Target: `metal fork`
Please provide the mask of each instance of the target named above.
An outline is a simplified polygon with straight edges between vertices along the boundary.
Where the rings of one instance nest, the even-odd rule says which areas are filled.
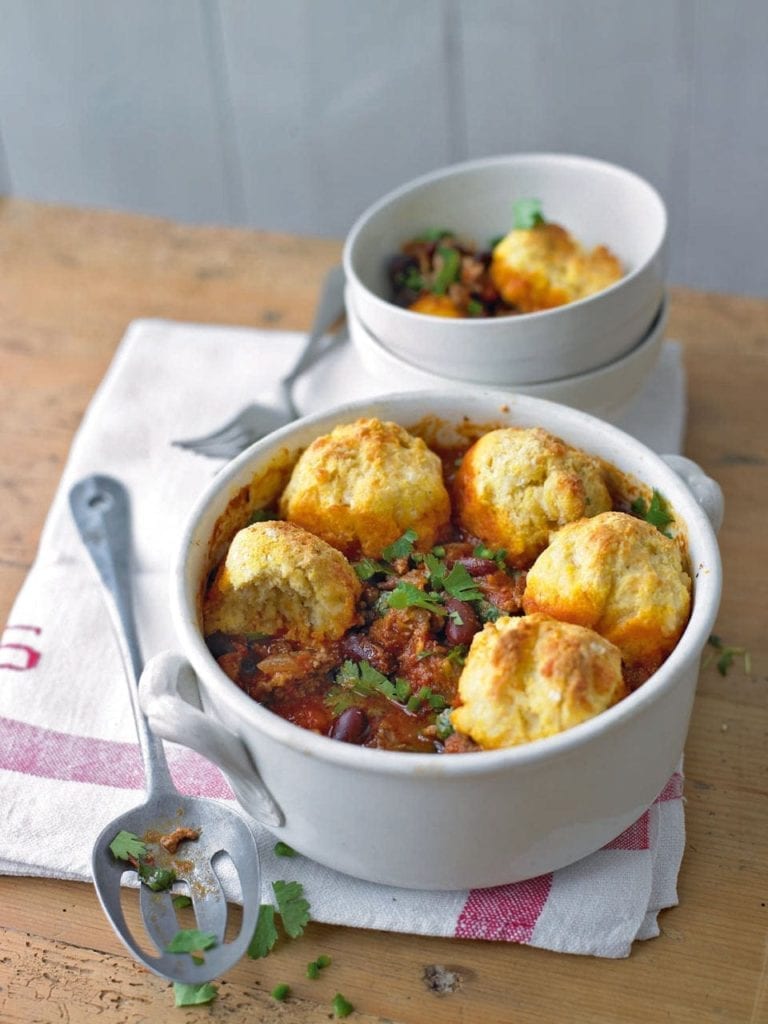
[[[344,314],[344,274],[342,266],[338,264],[326,274],[312,327],[294,366],[271,390],[263,393],[268,401],[248,405],[215,431],[199,437],[171,441],[173,445],[211,458],[230,459],[270,432],[299,417],[293,397],[293,385],[300,375],[322,354],[330,350],[330,345],[320,352],[320,344],[326,333]]]

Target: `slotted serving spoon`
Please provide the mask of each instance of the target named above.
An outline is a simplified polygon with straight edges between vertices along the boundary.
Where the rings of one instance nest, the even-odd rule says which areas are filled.
[[[92,872],[100,903],[117,934],[133,955],[152,971],[170,980],[193,984],[209,981],[225,972],[243,956],[256,927],[260,902],[260,873],[257,847],[252,831],[239,813],[214,801],[182,796],[172,783],[161,741],[151,732],[138,701],[138,682],[142,664],[132,605],[129,570],[130,548],[130,505],[125,487],[112,477],[97,475],[80,480],[69,493],[73,518],[105,588],[105,600],[121,650],[146,776],[147,801],[111,821],[97,837],[92,856]],[[121,879],[131,865],[114,857],[108,846],[122,829],[149,841],[180,827],[200,830],[199,840],[183,842],[174,857],[153,842],[150,846],[158,868],[174,868],[179,881],[185,881],[199,930],[215,934],[217,944],[204,952],[204,962],[196,963],[191,955],[166,952],[166,948],[180,929],[170,891],[153,892],[145,883],[140,885],[140,906],[144,927],[157,950],[145,950],[127,925],[120,902]],[[222,852],[228,855],[238,874],[243,904],[241,929],[234,940],[224,943],[228,906],[213,862]]]

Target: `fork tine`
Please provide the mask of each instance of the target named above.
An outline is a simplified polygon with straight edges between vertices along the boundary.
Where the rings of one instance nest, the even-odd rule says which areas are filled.
[[[213,442],[221,439],[229,433],[232,429],[241,430],[240,424],[245,410],[242,410],[227,421],[218,429],[207,434],[192,438],[174,440],[172,444],[179,447],[190,448],[194,449],[209,442]]]
[[[231,442],[224,443],[218,442],[199,446],[195,448],[187,449],[196,454],[212,458],[219,458],[230,459],[238,454],[251,443],[250,438],[243,443],[239,443],[234,444]]]

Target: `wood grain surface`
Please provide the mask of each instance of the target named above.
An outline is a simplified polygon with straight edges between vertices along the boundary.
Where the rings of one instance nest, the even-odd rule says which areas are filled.
[[[0,1022],[99,1022],[118,1024],[171,1020],[327,1022],[334,993],[341,991],[356,1007],[352,1020],[421,1024],[425,1022],[627,1022],[768,1022],[768,531],[765,527],[768,498],[768,302],[673,288],[669,334],[684,344],[690,403],[686,451],[724,486],[727,516],[721,534],[726,584],[717,630],[727,643],[745,647],[752,654],[749,675],[740,660],[722,677],[711,662],[702,671],[686,753],[687,848],[679,880],[680,906],[661,915],[661,937],[635,946],[629,958],[618,962],[562,955],[512,945],[394,935],[312,924],[300,940],[282,945],[265,960],[243,962],[221,981],[219,999],[210,1006],[175,1011],[169,985],[136,966],[110,931],[89,885],[41,879],[0,878]],[[183,227],[161,220],[4,200],[0,206],[0,621],[5,621],[16,593],[32,563],[41,528],[77,425],[129,321],[146,316],[297,329],[308,327],[322,276],[340,253],[338,242],[230,229]],[[453,990],[439,995],[427,980],[435,964],[455,974]],[[334,962],[317,982],[305,978],[306,964],[324,951]],[[278,981],[291,984],[293,996],[283,1005],[268,996]]]

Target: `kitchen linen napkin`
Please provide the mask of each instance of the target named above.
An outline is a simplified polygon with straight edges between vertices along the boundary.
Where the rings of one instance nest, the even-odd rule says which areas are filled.
[[[0,642],[0,873],[88,880],[91,843],[108,820],[142,800],[143,774],[121,663],[96,577],[70,518],[67,494],[77,479],[94,472],[112,474],[128,485],[133,508],[136,619],[145,657],[176,646],[168,608],[168,570],[187,511],[221,464],[171,446],[170,439],[203,433],[220,423],[291,367],[303,335],[147,320],[132,323],[78,431],[43,532],[36,561],[19,594]],[[652,807],[632,826],[602,850],[565,869],[524,882],[474,891],[426,892],[389,888],[352,879],[299,856],[287,861],[274,855],[274,837],[256,824],[263,873],[264,899],[271,902],[271,882],[282,877],[302,882],[316,921],[392,931],[525,943],[554,950],[608,957],[628,956],[633,941],[658,935],[657,912],[677,903],[676,880],[684,845],[682,775],[677,771]],[[620,424],[660,451],[679,451],[684,421],[684,380],[678,344],[666,341],[653,379]],[[364,372],[348,342],[341,343],[302,379],[298,397],[303,412],[314,411],[346,399],[393,390],[398,383],[376,381]],[[218,769],[191,751],[168,744],[169,763],[181,791],[231,801],[232,795]]]

